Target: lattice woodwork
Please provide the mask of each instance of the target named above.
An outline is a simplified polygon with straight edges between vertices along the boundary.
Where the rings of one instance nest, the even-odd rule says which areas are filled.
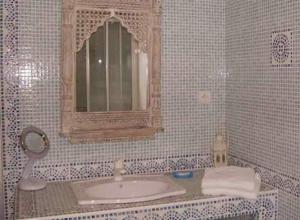
[[[106,10],[98,10],[86,9],[76,10],[76,49],[77,53],[82,47],[84,43],[84,41],[90,38],[91,34],[97,31],[98,27],[103,26],[104,22],[109,18],[111,17],[111,12]]]
[[[149,28],[150,21],[149,20],[150,17],[148,13],[144,11],[119,11],[115,9],[106,10],[102,10],[92,8],[88,9],[76,9],[76,52],[80,51],[84,43],[84,41],[90,38],[91,34],[97,31],[100,26],[103,26],[105,21],[112,17],[117,18],[121,22],[122,26],[126,27],[129,32],[140,42],[141,48],[145,53],[148,48],[149,40],[147,35]]]
[[[149,11],[149,9],[156,7],[160,7],[160,1],[156,0],[157,1],[151,0],[76,0],[76,5],[81,8],[91,7],[105,9],[109,9],[128,10],[132,10],[139,11],[144,10]]]
[[[149,15],[143,12],[129,12],[116,11],[115,13],[115,17],[119,19],[122,23],[123,26],[127,28],[128,31],[134,35],[141,45],[141,49],[145,52],[147,52],[149,42],[148,35],[149,27],[150,23],[149,19]]]

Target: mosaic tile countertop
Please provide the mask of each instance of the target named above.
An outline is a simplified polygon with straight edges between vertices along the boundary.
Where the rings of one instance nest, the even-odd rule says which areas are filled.
[[[39,218],[53,216],[66,216],[76,214],[97,212],[113,210],[118,210],[132,208],[140,208],[149,206],[196,200],[205,200],[217,197],[203,195],[201,191],[201,181],[203,174],[203,170],[194,171],[194,177],[191,179],[174,179],[176,183],[182,186],[187,190],[187,194],[156,200],[136,203],[118,204],[92,205],[78,205],[75,195],[72,190],[70,182],[61,182],[49,183],[45,189],[39,191],[31,192],[18,190],[17,194],[16,215],[16,219],[22,219]],[[274,190],[269,186],[262,184],[260,194]]]

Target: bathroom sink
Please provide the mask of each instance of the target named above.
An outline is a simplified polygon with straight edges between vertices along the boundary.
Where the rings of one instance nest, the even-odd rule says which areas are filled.
[[[187,191],[184,188],[176,184],[170,177],[163,175],[153,175],[149,176],[140,176],[124,177],[119,181],[115,181],[115,178],[103,179],[98,179],[71,183],[72,188],[80,205],[101,204],[126,203],[149,201],[166,197],[174,196],[183,194]]]

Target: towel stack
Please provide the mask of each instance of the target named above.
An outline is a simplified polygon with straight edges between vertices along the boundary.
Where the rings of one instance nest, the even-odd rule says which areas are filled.
[[[209,168],[205,170],[204,176],[202,182],[202,190],[203,194],[219,196],[218,195],[238,196],[249,199],[256,199],[259,191],[260,191],[261,179],[259,175],[255,173],[255,171],[251,168],[244,168],[232,166],[228,166],[230,167]]]

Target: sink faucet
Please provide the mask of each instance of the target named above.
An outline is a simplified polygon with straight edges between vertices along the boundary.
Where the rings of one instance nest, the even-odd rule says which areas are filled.
[[[118,159],[120,160],[116,160],[114,164],[114,180],[117,181],[122,181],[123,179],[122,175],[126,173],[126,170],[124,168],[124,164],[122,159]]]

